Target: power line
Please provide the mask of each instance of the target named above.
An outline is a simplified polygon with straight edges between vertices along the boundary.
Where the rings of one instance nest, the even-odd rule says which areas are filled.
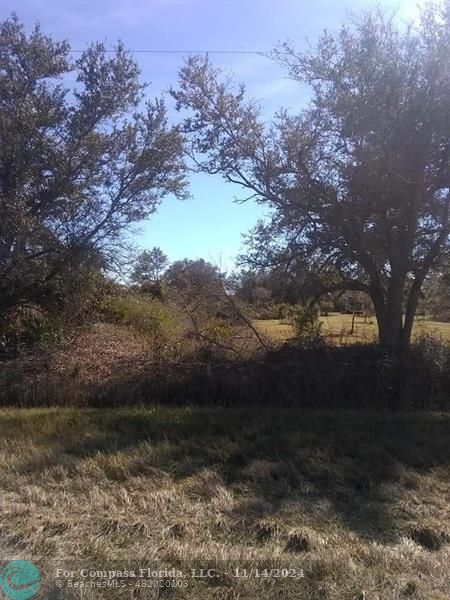
[[[242,50],[176,50],[145,49],[127,50],[127,52],[134,53],[142,53],[165,54],[225,54],[248,55],[265,55],[270,53],[270,51]],[[71,50],[72,53],[83,53],[85,50]],[[108,49],[104,52],[114,53],[117,51],[113,49]],[[279,52],[279,54],[288,54],[283,52]]]

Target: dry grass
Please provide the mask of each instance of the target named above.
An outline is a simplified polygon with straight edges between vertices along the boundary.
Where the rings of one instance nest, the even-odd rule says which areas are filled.
[[[151,342],[129,326],[109,323],[96,323],[77,331],[72,342],[53,354],[49,359],[48,370],[50,374],[63,374],[77,380],[92,381],[103,380],[113,377],[119,372],[124,374],[135,372],[144,366],[148,361],[151,354]]]
[[[0,528],[2,557],[35,559],[44,576],[44,598],[127,598],[252,599],[398,600],[406,598],[441,600],[450,597],[449,563],[450,441],[450,417],[441,415],[367,415],[352,413],[310,413],[291,410],[248,410],[136,409],[113,410],[39,409],[4,409],[0,411]],[[128,568],[154,565],[157,561],[186,570],[195,567],[224,569],[228,566],[290,567],[304,570],[304,578],[235,578],[225,575],[212,580],[189,580],[189,588],[159,592],[148,590],[57,590],[53,573],[55,561],[72,568]]]
[[[151,341],[138,333],[132,328],[126,325],[106,323],[96,323],[73,329],[70,337],[62,346],[46,352],[31,351],[0,362],[0,398],[3,404],[23,406],[29,405],[66,404],[68,398],[72,404],[84,405],[90,390],[110,386],[138,375],[147,369],[153,358]]]
[[[358,343],[370,343],[377,339],[377,327],[375,317],[356,316],[353,335],[351,332],[352,314],[329,313],[329,316],[321,316],[320,321],[322,322],[321,331],[328,343],[342,345]],[[288,322],[277,320],[256,320],[255,324],[259,332],[275,342],[282,343],[293,337],[293,328]],[[450,341],[450,323],[427,321],[418,318],[415,323],[413,333],[416,338],[425,334],[440,338],[445,341]]]
[[[182,323],[181,318],[172,332],[146,331],[139,328],[136,324],[99,322],[91,323],[69,329],[63,341],[51,348],[21,347],[18,352],[0,356],[0,405],[13,406],[86,405],[92,397],[113,399],[118,396],[126,403],[136,389],[144,380],[178,367],[192,368],[217,362],[234,362],[251,358],[256,359],[262,355],[263,347],[252,329],[242,324],[230,325],[219,319],[214,320],[198,335],[190,329],[187,322]]]

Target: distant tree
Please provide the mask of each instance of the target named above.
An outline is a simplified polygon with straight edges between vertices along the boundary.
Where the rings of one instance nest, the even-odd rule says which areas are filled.
[[[172,263],[164,274],[163,280],[168,299],[187,317],[190,328],[190,333],[193,337],[208,342],[210,350],[214,346],[237,353],[236,349],[229,345],[225,340],[237,334],[241,341],[245,339],[241,330],[234,331],[231,323],[245,328],[250,335],[250,339],[256,339],[262,347],[266,347],[264,341],[249,319],[241,309],[233,293],[233,287],[226,275],[218,267],[203,259],[184,259]]]
[[[288,44],[275,54],[296,81],[309,84],[313,95],[309,107],[297,116],[281,110],[270,127],[264,124],[258,104],[247,100],[243,86],[236,89],[231,79],[221,80],[220,72],[212,68],[207,58],[190,57],[180,72],[179,89],[172,91],[180,109],[191,110],[184,127],[190,141],[190,152],[199,170],[212,174],[221,173],[227,181],[241,185],[250,197],[269,206],[274,217],[266,227],[267,245],[275,238],[290,257],[298,252],[315,257],[322,273],[327,273],[329,281],[322,291],[345,289],[365,292],[373,301],[381,344],[389,351],[407,350],[421,289],[428,273],[436,267],[449,239],[450,167],[450,4],[428,6],[417,25],[398,30],[391,19],[385,19],[380,13],[365,14],[335,35],[324,33],[315,50],[297,54]]]
[[[141,105],[144,87],[139,81],[139,68],[120,43],[111,56],[101,42],[91,45],[75,60],[71,59],[69,43],[55,41],[43,34],[38,25],[28,36],[15,15],[0,23],[0,316],[22,303],[45,303],[64,274],[92,264],[106,266],[117,259],[123,246],[123,233],[133,223],[150,215],[167,193],[185,196],[185,187],[182,138],[178,129],[168,125],[164,104],[159,100]]]
[[[315,263],[304,260],[301,256],[297,255],[288,260],[281,258],[275,263],[268,263],[265,267],[253,268],[249,270],[244,269],[233,277],[233,288],[238,298],[250,304],[255,304],[257,299],[267,298],[268,302],[294,304],[305,304],[314,300],[323,288],[325,282],[330,280],[330,272],[325,275],[317,272]],[[258,263],[264,264],[264,260]],[[251,264],[251,260],[246,262]]]
[[[223,277],[218,267],[202,259],[190,260],[192,259],[183,259],[172,263],[165,273],[164,278],[165,283],[171,288],[186,295],[188,297],[194,297],[198,295],[204,295],[213,290],[217,290],[217,285],[222,283]]]
[[[159,247],[155,247],[149,251],[145,250],[138,256],[130,279],[135,283],[140,284],[147,282],[154,284],[159,284],[163,274],[169,263],[168,258]]]
[[[244,303],[252,305],[257,303],[257,290],[262,287],[262,288],[266,289],[262,276],[257,272],[245,270],[233,275],[231,283],[235,296]],[[269,295],[270,297],[270,290]]]

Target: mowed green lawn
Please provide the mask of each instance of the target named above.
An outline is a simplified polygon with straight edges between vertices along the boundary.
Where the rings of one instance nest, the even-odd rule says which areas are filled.
[[[320,316],[321,331],[328,342],[339,345],[374,341],[377,337],[378,330],[375,317],[355,316],[354,333],[351,333],[352,315],[336,313],[330,313],[329,316]],[[293,328],[287,321],[279,320],[255,320],[254,323],[260,333],[277,342],[284,342],[293,336]],[[419,317],[415,322],[413,333],[415,338],[425,334],[431,335],[446,341],[450,341],[450,323],[442,323],[423,319]]]
[[[378,600],[413,599],[442,600],[450,598],[450,516],[450,415],[431,414],[308,413],[299,410],[133,408],[112,410],[74,409],[1,409],[0,416],[0,542],[3,557],[33,560],[42,572],[42,597],[49,599],[143,598],[271,600]],[[173,566],[186,573],[187,589],[69,589],[67,580],[55,577],[56,564],[67,569],[136,569],[158,565]],[[192,579],[192,569],[216,569],[216,577]],[[277,576],[284,568],[303,577]],[[234,577],[235,569],[247,569],[247,576]],[[268,576],[257,577],[255,569],[267,570]]]

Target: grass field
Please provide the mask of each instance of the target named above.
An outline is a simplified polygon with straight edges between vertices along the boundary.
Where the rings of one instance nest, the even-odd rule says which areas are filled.
[[[42,571],[44,598],[160,598],[218,599],[386,600],[405,599],[442,600],[449,598],[450,524],[450,416],[434,414],[398,414],[328,413],[256,409],[239,410],[132,408],[115,410],[61,409],[4,409],[0,411],[0,528],[2,557],[33,559]],[[143,589],[68,589],[55,586],[55,564],[99,569],[154,565],[158,562],[188,571],[192,568],[215,568],[219,577],[188,580],[188,588],[158,591]],[[222,573],[232,566],[303,569],[304,577],[237,578]]]
[[[356,316],[353,335],[351,334],[352,314],[329,313],[329,316],[320,316],[320,322],[322,323],[321,332],[329,343],[340,345],[376,341],[378,331],[375,317]],[[283,342],[293,336],[293,328],[288,322],[277,320],[255,320],[258,331],[276,342]],[[417,318],[414,327],[413,336],[417,337],[426,334],[432,335],[445,341],[450,341],[450,323],[436,322]]]

